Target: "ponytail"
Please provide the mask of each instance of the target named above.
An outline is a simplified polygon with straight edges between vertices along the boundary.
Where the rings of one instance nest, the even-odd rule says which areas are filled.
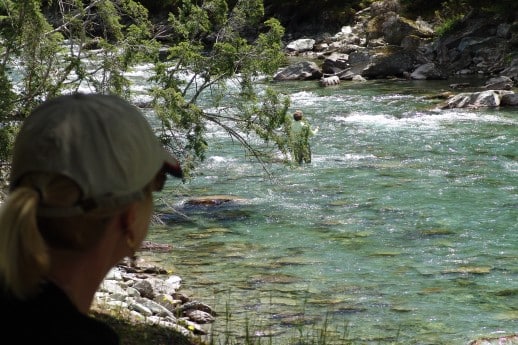
[[[0,213],[0,277],[5,289],[19,298],[25,298],[36,291],[39,283],[48,270],[49,266],[49,258],[46,245],[37,226],[36,212],[40,197],[39,193],[33,188],[20,186],[12,192],[2,206]]]

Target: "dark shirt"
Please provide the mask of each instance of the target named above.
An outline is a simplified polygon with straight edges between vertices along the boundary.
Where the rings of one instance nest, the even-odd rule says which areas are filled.
[[[3,316],[3,320],[0,324],[0,328],[2,335],[1,345],[27,345],[31,344],[74,345],[119,345],[119,339],[116,333],[106,324],[82,313],[76,308],[61,289],[52,283],[45,283],[37,295],[27,300],[20,300],[0,290],[0,310]]]

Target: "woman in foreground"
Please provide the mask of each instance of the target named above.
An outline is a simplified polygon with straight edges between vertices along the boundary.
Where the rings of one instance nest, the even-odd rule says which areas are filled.
[[[23,344],[119,344],[119,337],[109,326],[89,316],[89,310],[96,292],[108,271],[125,257],[133,255],[146,236],[153,210],[152,193],[162,189],[168,173],[182,178],[182,171],[178,161],[161,146],[144,116],[134,107],[117,96],[77,94],[57,97],[42,104],[26,119],[15,141],[10,182],[10,192],[0,211],[0,307],[4,314],[2,343]]]

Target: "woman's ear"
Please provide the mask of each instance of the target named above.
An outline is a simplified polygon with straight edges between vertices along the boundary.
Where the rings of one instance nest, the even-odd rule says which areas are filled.
[[[132,203],[126,207],[121,213],[119,216],[120,221],[122,229],[126,231],[131,228],[137,217],[137,208],[136,203]]]
[[[138,211],[136,203],[131,203],[121,212],[119,216],[119,220],[121,227],[122,235],[125,239],[128,246],[130,250],[135,251],[137,246],[137,234],[135,233],[136,229],[135,225],[137,218],[137,211]]]

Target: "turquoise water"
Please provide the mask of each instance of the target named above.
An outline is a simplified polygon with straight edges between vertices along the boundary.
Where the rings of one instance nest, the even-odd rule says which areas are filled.
[[[445,82],[370,81],[366,83],[343,83],[338,87],[321,88],[314,82],[292,82],[275,85],[292,96],[292,110],[301,109],[319,132],[312,140],[313,163],[294,168],[276,162],[267,166],[273,177],[269,177],[258,162],[252,160],[222,132],[214,129],[210,140],[211,148],[198,176],[184,185],[172,180],[157,201],[158,212],[167,224],[151,228],[149,240],[173,244],[173,253],[153,254],[153,258],[183,278],[183,289],[190,295],[213,306],[221,313],[213,327],[217,332],[228,331],[239,338],[245,330],[243,319],[249,319],[249,335],[273,335],[273,343],[286,342],[327,325],[327,343],[380,344],[464,344],[476,337],[518,333],[518,109],[482,110],[437,110],[427,95],[448,90]],[[234,195],[244,200],[207,208],[186,206],[187,198],[214,194]]]

